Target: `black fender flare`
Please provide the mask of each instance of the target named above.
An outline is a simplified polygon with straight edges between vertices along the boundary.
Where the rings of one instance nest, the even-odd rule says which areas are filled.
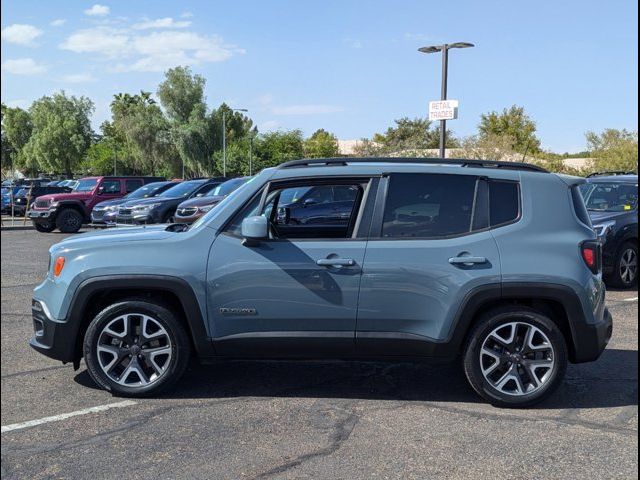
[[[56,209],[56,217],[62,209],[70,207],[79,210],[82,214],[85,221],[89,217],[89,213],[90,213],[87,209],[86,205],[82,202],[77,200],[60,200]]]
[[[94,277],[83,281],[76,289],[69,306],[67,317],[68,333],[70,338],[75,339],[76,349],[79,340],[80,344],[83,340],[78,338],[85,326],[84,312],[90,307],[89,302],[97,294],[104,292],[144,290],[150,292],[169,292],[175,295],[179,301],[185,315],[186,326],[196,351],[197,356],[201,358],[210,357],[215,354],[212,343],[207,333],[205,319],[199,306],[195,292],[188,282],[181,278],[165,275],[108,275]],[[74,351],[74,356],[78,355]]]

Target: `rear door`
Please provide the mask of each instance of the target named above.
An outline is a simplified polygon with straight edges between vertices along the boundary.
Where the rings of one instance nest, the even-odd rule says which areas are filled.
[[[446,341],[452,333],[452,323],[465,296],[476,287],[500,284],[500,262],[496,243],[488,227],[488,182],[474,175],[403,173],[388,175],[381,186],[364,263],[358,311],[356,341],[358,353],[365,355],[430,355],[433,343]]]

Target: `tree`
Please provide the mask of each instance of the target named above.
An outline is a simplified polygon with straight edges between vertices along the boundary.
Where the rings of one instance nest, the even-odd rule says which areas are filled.
[[[525,113],[524,108],[514,105],[508,109],[505,108],[501,114],[495,111],[481,115],[481,120],[478,128],[480,137],[494,137],[512,138],[512,143],[511,148],[514,152],[533,154],[540,152],[540,141],[535,134],[536,130],[536,123]]]
[[[92,141],[93,135],[89,118],[94,109],[93,101],[85,97],[67,96],[64,91],[49,96],[45,96],[35,101],[29,110],[33,125],[33,133],[24,148],[24,156],[37,161],[40,167],[55,172],[62,172],[71,177],[75,168],[79,165]]]
[[[304,147],[304,156],[308,158],[325,158],[334,157],[339,155],[339,147],[337,137],[333,134],[323,129],[318,129],[308,138],[304,142],[303,149]]]
[[[461,140],[459,149],[456,153],[456,157],[466,159],[477,159],[503,161],[522,161],[522,154],[518,153],[513,150],[514,138],[508,135],[499,135],[491,133],[484,135],[477,135],[466,137]]]
[[[3,147],[3,156],[6,148],[7,160],[11,166],[19,165],[25,167],[33,171],[37,170],[37,162],[25,158],[23,150],[32,135],[33,127],[31,117],[28,112],[20,108],[11,108],[3,105],[2,124],[3,135],[2,139]],[[3,160],[3,167],[5,164],[5,160]]]
[[[204,98],[204,88],[206,81],[202,76],[192,74],[190,68],[181,66],[168,70],[165,74],[165,79],[158,87],[157,93],[161,103],[171,120],[180,123],[185,123],[189,121],[194,110],[200,107],[202,110],[206,110]]]
[[[593,165],[597,171],[638,171],[638,132],[634,131],[611,129],[606,129],[600,134],[589,132],[586,134],[588,149],[593,160]]]
[[[281,131],[271,132],[258,136],[254,143],[255,160],[254,171],[258,171],[264,168],[271,167],[289,160],[304,158],[303,136],[301,130],[292,130],[290,131]]]
[[[439,130],[429,119],[404,117],[395,120],[395,126],[387,129],[384,134],[376,133],[371,140],[363,139],[356,149],[356,154],[363,156],[389,156],[393,155],[412,156],[428,156],[432,154],[425,150],[438,149],[440,135]],[[446,140],[446,148],[454,148],[458,146],[458,142],[452,132],[448,130]]]

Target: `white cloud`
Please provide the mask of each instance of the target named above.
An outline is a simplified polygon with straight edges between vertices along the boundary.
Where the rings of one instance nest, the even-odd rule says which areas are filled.
[[[133,25],[132,28],[140,30],[149,29],[176,28],[185,28],[191,26],[191,21],[176,21],[170,17],[164,17],[166,18],[154,19],[156,20],[146,19],[139,23]]]
[[[11,59],[7,60],[1,64],[1,71],[16,75],[35,75],[43,73],[46,71],[46,67],[36,62],[30,58],[23,58],[19,59]]]
[[[313,104],[298,104],[300,105],[278,106],[271,107],[273,114],[278,115],[313,115],[334,113],[344,111],[344,107],[335,105]]]
[[[98,4],[94,4],[90,9],[84,10],[84,13],[89,16],[104,16],[109,15],[111,9],[107,6]]]
[[[40,36],[44,32],[32,25],[24,24],[13,24],[6,27],[1,30],[1,39],[11,43],[28,46],[33,46],[36,38]]]
[[[86,83],[96,81],[95,77],[89,73],[79,73],[77,74],[71,74],[65,75],[60,79],[67,83]]]
[[[80,53],[94,53],[99,54],[111,60],[116,59],[121,61],[111,69],[118,72],[133,71],[160,71],[179,65],[197,65],[205,63],[223,61],[238,53],[245,51],[233,45],[225,44],[220,37],[214,35],[210,36],[202,35],[193,32],[175,31],[166,30],[144,34],[135,33],[130,30],[119,29],[103,26],[76,31],[72,34],[61,44],[60,48]]]
[[[110,58],[118,57],[126,54],[129,49],[129,36],[118,31],[107,27],[98,27],[91,29],[86,29],[77,31],[68,37],[60,46],[60,48],[80,53],[98,53]]]
[[[195,15],[193,13],[189,11],[185,11],[179,16],[182,18],[191,18]]]
[[[67,20],[65,19],[56,19],[50,22],[50,26],[58,27],[61,26],[65,24]]]

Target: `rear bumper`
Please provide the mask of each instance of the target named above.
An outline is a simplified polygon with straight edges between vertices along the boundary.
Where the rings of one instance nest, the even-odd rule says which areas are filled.
[[[575,354],[573,361],[579,363],[594,361],[599,357],[606,347],[610,340],[613,332],[613,320],[608,308],[604,308],[602,318],[596,324],[590,324],[583,322],[573,324],[573,331]]]

